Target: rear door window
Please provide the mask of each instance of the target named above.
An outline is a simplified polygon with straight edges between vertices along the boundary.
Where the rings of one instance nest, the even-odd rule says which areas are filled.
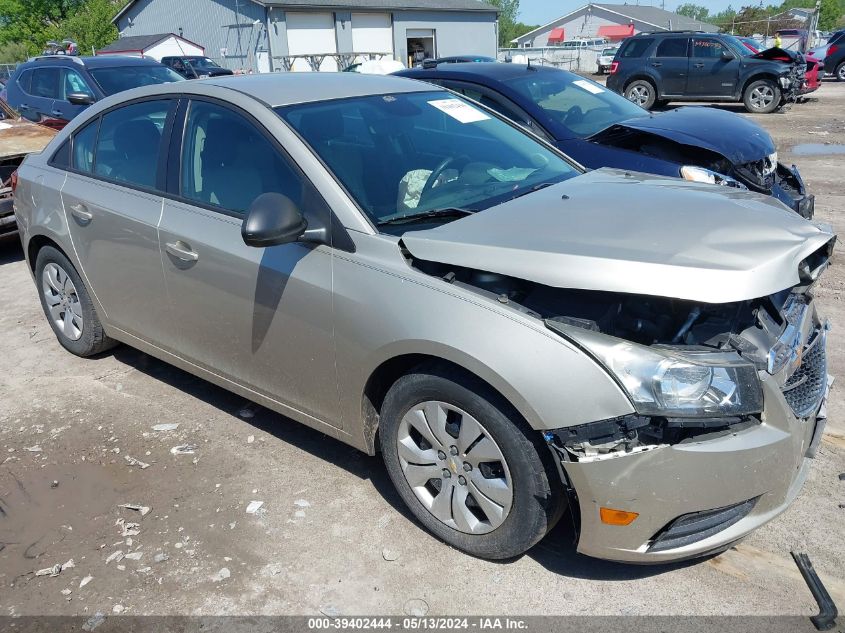
[[[637,58],[642,57],[651,46],[654,41],[654,38],[641,38],[643,39],[630,38],[623,47],[620,53],[620,58]]]
[[[34,96],[55,99],[59,99],[59,90],[60,68],[55,67],[51,68],[37,68],[33,70],[31,86],[29,93]]]
[[[655,56],[660,58],[671,57],[687,57],[688,53],[688,38],[666,38],[658,45]]]
[[[31,86],[32,72],[31,68],[22,72],[18,78],[17,82],[20,87],[25,93],[30,94]]]
[[[109,112],[103,116],[97,141],[94,173],[107,179],[155,190],[162,143],[163,130],[171,104],[171,100],[156,100],[131,104]]]

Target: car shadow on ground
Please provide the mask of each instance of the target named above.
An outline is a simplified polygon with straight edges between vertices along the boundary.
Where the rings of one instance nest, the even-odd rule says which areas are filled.
[[[333,438],[267,409],[253,405],[254,416],[245,422],[320,459],[340,467],[356,477],[370,481],[377,492],[402,516],[422,529],[396,492],[379,456],[372,457]],[[631,580],[661,574],[691,564],[640,566],[617,564],[584,556],[575,552],[575,532],[572,515],[567,511],[558,524],[541,542],[526,554],[551,572],[564,576],[600,580]],[[122,345],[111,352],[116,360],[187,394],[236,417],[249,402],[237,395],[126,345]],[[512,560],[499,561],[507,565]]]
[[[12,234],[0,235],[0,265],[4,265],[18,262],[24,260],[24,254],[17,232]]]

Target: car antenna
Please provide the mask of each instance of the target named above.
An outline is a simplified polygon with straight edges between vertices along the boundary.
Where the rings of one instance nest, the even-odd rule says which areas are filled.
[[[531,66],[531,59],[532,58],[528,57],[527,62],[527,70],[532,71],[536,70],[535,69],[535,68]]]

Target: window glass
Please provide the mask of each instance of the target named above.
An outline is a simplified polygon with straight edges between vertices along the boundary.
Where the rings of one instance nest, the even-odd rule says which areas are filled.
[[[59,83],[60,69],[56,67],[54,68],[35,68],[33,72],[30,94],[34,96],[56,99],[59,98]]]
[[[665,38],[658,46],[656,52],[656,57],[687,57],[688,42],[688,38]]]
[[[61,168],[68,168],[70,165],[70,140],[65,140],[52,156],[50,163],[53,166]]]
[[[167,100],[156,100],[137,103],[125,106],[112,111],[103,116],[96,147],[95,174],[117,181],[128,183],[152,189],[156,187],[156,180],[163,129],[171,102]]]
[[[630,38],[623,46],[620,55],[623,58],[637,58],[642,57],[649,48],[653,42],[653,38],[644,38],[640,39],[634,38]]]
[[[62,93],[59,98],[65,100],[70,93],[84,93],[89,95],[93,95],[93,92],[90,88],[85,80],[76,70],[70,69],[64,69],[64,76]]]
[[[444,85],[467,97],[472,100],[482,104],[497,112],[507,118],[522,124],[528,123],[525,117],[501,101],[485,94],[479,89],[463,85],[444,82]]]
[[[142,86],[182,81],[185,79],[169,68],[161,65],[141,65],[137,66],[110,67],[96,68],[88,71],[105,94],[109,95]]]
[[[706,38],[693,38],[693,58],[717,59],[721,57],[723,51],[727,51],[727,49],[717,40]]]
[[[29,69],[22,72],[18,78],[17,81],[19,85],[24,92],[28,94],[30,93],[31,87],[32,70]]]
[[[190,106],[186,122],[180,180],[180,192],[183,197],[238,213],[246,212],[254,200],[263,193],[274,192],[283,194],[302,208],[304,181],[277,149],[248,119],[234,111],[212,103],[193,101]]]
[[[460,208],[478,212],[519,195],[528,194],[537,187],[558,182],[578,175],[579,171],[557,154],[517,128],[483,111],[469,101],[442,91],[361,97],[281,107],[275,109],[309,144],[372,220],[384,230],[399,233],[426,225],[451,221],[447,218],[425,219],[425,212],[441,209]],[[353,127],[349,124],[354,121],[361,121]]]
[[[94,160],[94,147],[97,135],[99,119],[93,121],[74,134],[72,145],[72,165],[75,170],[86,172],[92,172]]]

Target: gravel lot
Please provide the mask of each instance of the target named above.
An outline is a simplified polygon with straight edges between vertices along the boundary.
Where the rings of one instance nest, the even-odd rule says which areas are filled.
[[[44,318],[16,236],[0,239],[0,275],[4,292],[0,314],[0,518],[0,615],[185,614],[579,614],[676,614],[810,615],[816,606],[789,555],[790,549],[807,552],[840,608],[845,608],[844,485],[837,475],[845,471],[845,387],[833,386],[828,431],[801,496],[789,511],[725,554],[705,561],[658,567],[623,566],[576,555],[572,529],[566,520],[526,556],[503,564],[477,560],[451,549],[421,530],[401,505],[379,461],[262,408],[241,413],[247,401],[125,346],[96,359],[81,360],[61,350]],[[788,113],[756,117],[776,138],[783,161],[797,163],[817,200],[816,216],[845,235],[845,158],[828,145],[809,155],[796,155],[795,145],[806,143],[845,145],[845,84],[825,83],[814,101],[794,106]],[[829,343],[832,373],[845,378],[845,270],[836,264],[825,274],[818,296],[834,327]],[[34,575],[34,571],[74,560],[55,577]],[[192,454],[172,454],[171,448],[188,444],[196,447]],[[245,511],[252,500],[265,502],[255,515]],[[151,508],[148,513],[119,506],[133,503]],[[161,424],[179,424],[175,430],[154,430]]]

